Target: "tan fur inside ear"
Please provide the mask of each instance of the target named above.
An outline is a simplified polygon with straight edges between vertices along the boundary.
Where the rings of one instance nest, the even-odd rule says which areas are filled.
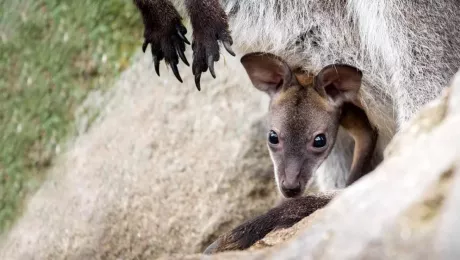
[[[279,57],[273,54],[265,53],[257,52],[259,53],[250,53],[245,55],[241,58],[241,62],[245,69],[254,87],[260,90],[265,92],[270,95],[272,95],[280,90],[279,88],[285,84],[289,84],[292,78],[292,74],[291,70],[287,64]]]
[[[315,88],[320,94],[328,99],[337,105],[341,105],[345,102],[350,102],[355,103],[358,96],[358,92],[361,86],[362,72],[356,68],[348,65],[340,64],[334,64],[325,67],[320,71],[316,77]]]
[[[318,78],[323,84],[328,85],[326,84],[336,83],[336,87],[341,91],[351,91],[358,90],[361,85],[362,72],[355,68],[347,65],[332,65],[326,67],[318,74]]]

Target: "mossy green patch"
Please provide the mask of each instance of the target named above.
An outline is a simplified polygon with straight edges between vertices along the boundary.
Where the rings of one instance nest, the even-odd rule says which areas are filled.
[[[90,91],[94,89],[105,89],[111,86],[117,75],[130,64],[130,59],[134,51],[141,46],[143,26],[140,16],[131,0],[76,0],[2,0],[0,6],[0,233],[6,230],[20,213],[24,199],[37,188],[63,142],[75,132],[75,110]]]

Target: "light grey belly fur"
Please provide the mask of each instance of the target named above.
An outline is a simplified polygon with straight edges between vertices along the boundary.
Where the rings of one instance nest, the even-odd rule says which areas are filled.
[[[271,52],[284,58],[293,66],[301,66],[315,73],[326,65],[333,63],[345,63],[357,67],[363,71],[362,100],[371,122],[379,129],[379,149],[383,150],[397,130],[401,128],[424,104],[438,96],[450,78],[460,68],[460,0],[422,0],[418,1],[400,0],[328,0],[222,0],[222,4],[229,15],[229,20],[235,47],[243,53],[254,51]],[[352,143],[346,135],[342,135],[331,155],[318,171],[318,180],[323,182],[321,186],[325,189],[342,187],[348,173],[352,155],[350,151]]]

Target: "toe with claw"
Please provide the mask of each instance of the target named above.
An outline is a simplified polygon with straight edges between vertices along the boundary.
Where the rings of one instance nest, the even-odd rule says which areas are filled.
[[[177,66],[180,58],[184,64],[189,65],[184,53],[186,48],[185,44],[190,44],[185,35],[187,31],[180,21],[176,19],[169,28],[152,28],[147,25],[145,28],[144,37],[145,39],[141,49],[145,52],[149,43],[150,45],[156,74],[160,77],[160,72],[159,68],[160,62],[164,59],[166,64],[170,66],[175,76],[181,83],[183,82]]]
[[[194,37],[194,41],[192,44],[193,53],[193,57],[192,70],[195,77],[195,84],[198,90],[202,89],[200,85],[201,74],[209,69],[210,74],[214,78],[216,78],[216,75],[214,67],[214,63],[220,60],[219,45],[219,40],[230,55],[235,56],[235,54],[231,48],[232,42],[230,35],[226,32],[224,37],[217,37],[217,39],[210,37]]]

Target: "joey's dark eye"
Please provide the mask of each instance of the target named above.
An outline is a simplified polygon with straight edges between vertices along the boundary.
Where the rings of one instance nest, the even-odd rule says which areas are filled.
[[[314,139],[313,146],[316,148],[321,148],[325,146],[326,144],[326,138],[324,134],[321,134],[317,135]]]
[[[268,137],[268,141],[272,144],[278,144],[279,142],[278,136],[276,132],[272,130],[270,130]]]

